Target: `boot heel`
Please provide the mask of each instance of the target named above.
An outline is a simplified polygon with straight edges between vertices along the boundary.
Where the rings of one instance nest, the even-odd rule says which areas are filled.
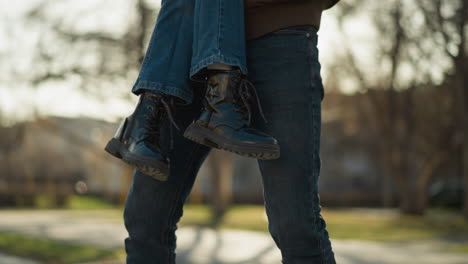
[[[213,132],[206,128],[200,126],[193,122],[184,132],[184,137],[195,142],[209,147],[223,150],[234,153],[246,157],[254,158],[262,160],[269,160],[276,159],[280,157],[280,150],[278,144],[255,144],[239,142],[226,137],[224,137]]]
[[[185,131],[184,133],[184,137],[199,144],[204,145],[208,147],[215,148],[219,148],[218,144],[207,139],[204,134],[202,130],[196,123],[192,123]]]
[[[120,147],[121,143],[117,140],[118,139],[112,138],[107,144],[105,148],[105,151],[117,158],[122,159],[122,156],[120,152]]]

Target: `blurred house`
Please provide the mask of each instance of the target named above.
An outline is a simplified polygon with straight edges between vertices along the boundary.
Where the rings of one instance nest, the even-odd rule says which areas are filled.
[[[129,177],[129,169],[122,163],[107,156],[103,150],[107,136],[112,134],[115,129],[115,124],[86,118],[75,118],[49,117],[35,121],[23,123],[7,129],[3,128],[3,134],[21,132],[22,136],[13,146],[6,150],[6,143],[2,144],[2,158],[0,162],[0,200],[7,204],[12,202],[14,198],[20,197],[27,202],[32,202],[37,195],[44,194],[53,196],[59,205],[64,203],[69,195],[76,193],[86,193],[97,194],[112,199],[119,199],[126,175]]]
[[[379,170],[379,164],[374,155],[368,151],[368,137],[355,134],[351,135],[345,135],[345,131],[339,121],[331,121],[322,123],[321,154],[322,163],[319,182],[321,200],[324,205],[337,206],[380,206],[380,190],[381,184]],[[234,164],[232,184],[232,194],[234,202],[249,203],[261,203],[263,199],[261,177],[256,160],[232,155]],[[205,163],[199,174],[195,188],[199,188],[204,195],[206,200],[210,199],[209,193],[211,188],[209,163]]]
[[[30,197],[45,193],[58,197],[58,200],[66,200],[67,196],[77,192],[98,195],[116,201],[122,201],[131,182],[132,169],[103,151],[105,144],[115,131],[118,124],[87,118],[48,117],[38,120],[24,123],[8,129],[17,131],[21,125],[22,137],[19,143],[6,154],[4,152],[0,162],[0,197],[19,195]],[[320,190],[321,200],[324,205],[369,206],[380,204],[381,182],[379,163],[372,151],[372,143],[379,139],[374,135],[358,133],[346,126],[338,118],[330,118],[330,113],[325,110],[322,124]],[[233,202],[252,203],[262,203],[263,199],[261,179],[256,160],[226,154],[234,163],[231,183]],[[202,167],[192,194],[195,201],[209,201],[212,188],[210,158]]]

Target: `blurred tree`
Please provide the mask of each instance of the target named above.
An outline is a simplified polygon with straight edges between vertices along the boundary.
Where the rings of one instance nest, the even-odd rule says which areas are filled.
[[[84,91],[94,96],[106,96],[131,98],[128,90],[129,82],[134,80],[143,58],[146,46],[157,12],[155,1],[133,0],[124,3],[129,6],[127,16],[122,16],[120,21],[116,21],[114,27],[103,27],[96,23],[96,26],[85,29],[84,24],[103,15],[109,15],[102,10],[108,10],[109,1],[98,1],[95,6],[88,10],[64,14],[59,11],[61,5],[68,5],[66,9],[70,9],[73,5],[72,1],[43,0],[28,13],[26,18],[29,24],[37,27],[41,31],[34,53],[32,67],[25,78],[35,87],[48,82],[73,80]],[[115,27],[122,28],[116,31]]]
[[[95,97],[104,96],[121,97],[129,99],[135,97],[129,92],[130,81],[134,81],[145,54],[147,45],[156,20],[157,9],[156,0],[133,0],[126,2],[130,7],[127,14],[129,19],[124,23],[124,30],[119,33],[112,32],[112,28],[102,28],[97,25],[89,30],[83,30],[79,25],[91,15],[100,16],[110,1],[102,0],[85,13],[75,12],[71,14],[57,13],[57,8],[60,4],[64,4],[63,0],[44,0],[27,14],[27,19],[30,24],[40,25],[41,35],[36,46],[33,66],[27,77],[32,86],[37,87],[44,83],[56,81],[66,81],[72,79],[77,79],[79,83],[79,88]],[[212,159],[220,162],[210,162],[210,169],[213,173],[212,203],[214,222],[217,222],[221,218],[230,202],[230,179],[232,172],[232,160],[226,160],[224,154]]]
[[[437,0],[417,1],[417,3],[424,16],[424,20],[427,26],[428,35],[433,36],[434,45],[442,47],[446,57],[447,57],[451,66],[444,76],[449,84],[446,88],[451,89],[456,100],[453,102],[456,106],[452,114],[456,119],[456,124],[454,128],[453,138],[462,157],[461,164],[464,181],[465,198],[464,201],[464,213],[468,218],[468,90],[468,80],[466,76],[468,69],[467,65],[468,59],[467,53],[468,47],[468,0],[449,1]]]
[[[6,158],[10,152],[20,147],[24,137],[25,130],[24,126],[20,125],[18,125],[14,127],[5,127],[1,125],[1,111],[0,114],[0,157],[4,157]]]
[[[131,94],[128,90],[129,82],[134,80],[144,56],[146,45],[158,10],[155,1],[133,0],[123,3],[129,7],[119,20],[114,20],[115,27],[103,27],[99,20],[100,16],[110,16],[115,14],[103,11],[109,10],[109,5],[112,1],[101,0],[96,2],[93,6],[84,10],[72,8],[82,6],[73,1],[43,0],[30,10],[23,19],[29,28],[36,28],[40,33],[33,51],[32,63],[23,72],[17,71],[17,79],[24,80],[28,83],[28,87],[39,89],[50,83],[60,83],[61,85],[74,86],[93,97],[105,99],[104,97],[132,99]],[[49,177],[54,168],[48,159],[47,168],[32,168],[38,175],[41,169],[48,172],[43,175]],[[80,147],[87,145],[79,136],[68,137],[68,133],[63,135]],[[49,123],[44,123],[44,129],[57,130]],[[95,21],[94,26],[88,27],[84,26],[90,21]],[[38,156],[30,159],[39,161],[44,157]],[[126,182],[130,181],[131,171],[128,171]],[[96,153],[104,155],[104,151],[96,149]],[[122,189],[122,197],[126,193],[127,189]],[[61,10],[75,10],[72,12],[61,12]],[[59,134],[65,131],[56,130]],[[34,161],[29,167],[34,167]]]
[[[212,214],[213,216],[211,225],[218,226],[221,222],[224,216],[232,202],[232,188],[233,166],[233,154],[219,150],[212,150],[206,162],[211,172],[211,199],[210,203],[212,208]]]
[[[461,39],[466,38],[464,29],[466,24],[466,0],[450,1],[407,1],[395,0],[383,2],[350,0],[342,3],[338,13],[342,34],[346,36],[346,22],[363,11],[369,14],[376,33],[374,45],[376,55],[373,61],[374,68],[365,67],[350,45],[343,45],[343,58],[335,68],[343,72],[345,76],[352,76],[358,84],[360,92],[364,92],[369,100],[369,104],[357,106],[359,112],[364,115],[362,124],[380,136],[382,140],[378,144],[385,170],[382,176],[383,204],[390,207],[394,200],[392,187],[396,182],[399,206],[403,212],[421,214],[427,206],[428,188],[435,170],[456,153],[455,141],[457,124],[455,100],[461,96],[455,96],[455,86],[461,90],[466,89],[466,80],[460,80],[455,85],[453,76],[458,72],[463,72],[464,67],[460,61],[467,61],[464,51],[465,44]]]

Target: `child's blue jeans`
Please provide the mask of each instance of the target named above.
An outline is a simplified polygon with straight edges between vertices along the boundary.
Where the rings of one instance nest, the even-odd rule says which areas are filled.
[[[190,79],[210,64],[221,63],[238,67],[247,75],[243,9],[244,5],[242,0],[162,0],[160,12],[137,80],[133,88],[134,93],[139,94],[147,88],[178,97],[189,103],[193,100],[193,91]]]

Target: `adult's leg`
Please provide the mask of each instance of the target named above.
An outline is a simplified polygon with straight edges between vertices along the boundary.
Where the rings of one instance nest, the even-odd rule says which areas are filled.
[[[317,46],[317,31],[312,27],[296,27],[278,31],[249,42],[247,46],[248,56],[249,77],[257,89],[268,123],[262,127],[278,139],[282,153],[279,159],[271,161],[259,161],[263,179],[265,204],[269,222],[269,230],[281,252],[285,264],[335,263],[334,257],[325,222],[320,213],[321,208],[319,203],[318,182],[321,161],[319,156],[321,119],[321,102],[323,98],[323,92]]]
[[[209,152],[209,148],[195,143],[184,138],[180,132],[172,130],[173,136],[167,121],[162,128],[162,145],[163,151],[167,152],[171,162],[170,173],[167,181],[158,181],[138,171],[135,171],[133,181],[126,202],[124,214],[125,225],[129,234],[125,242],[125,246],[127,254],[127,263],[131,264],[135,263],[140,264],[148,263],[155,264],[170,264],[175,263],[176,238],[175,233],[178,222],[182,215],[182,208],[193,185],[197,173],[202,163]],[[197,117],[201,106],[200,102],[202,89],[198,86],[195,95],[198,100],[194,100],[193,104],[184,106],[177,106],[174,110],[174,115],[183,129]],[[173,146],[171,146],[171,136],[173,140]]]
[[[184,130],[199,114],[201,110],[201,100],[204,92],[203,84],[192,84],[189,79],[189,73],[192,50],[194,0],[163,0],[160,14],[147,51],[140,75],[134,88],[135,93],[141,93],[148,89],[154,91],[178,97],[192,104],[175,104],[172,110],[175,119],[181,130],[174,130],[169,120],[165,120],[160,131],[156,131],[160,136],[161,152],[170,159],[170,167],[167,181],[158,181],[139,171],[135,171],[132,185],[127,196],[124,214],[125,225],[129,235],[125,242],[125,247],[127,254],[127,263],[146,264],[171,264],[175,262],[176,234],[177,224],[181,217],[184,203],[193,185],[197,173],[210,149],[183,138],[182,134]]]

